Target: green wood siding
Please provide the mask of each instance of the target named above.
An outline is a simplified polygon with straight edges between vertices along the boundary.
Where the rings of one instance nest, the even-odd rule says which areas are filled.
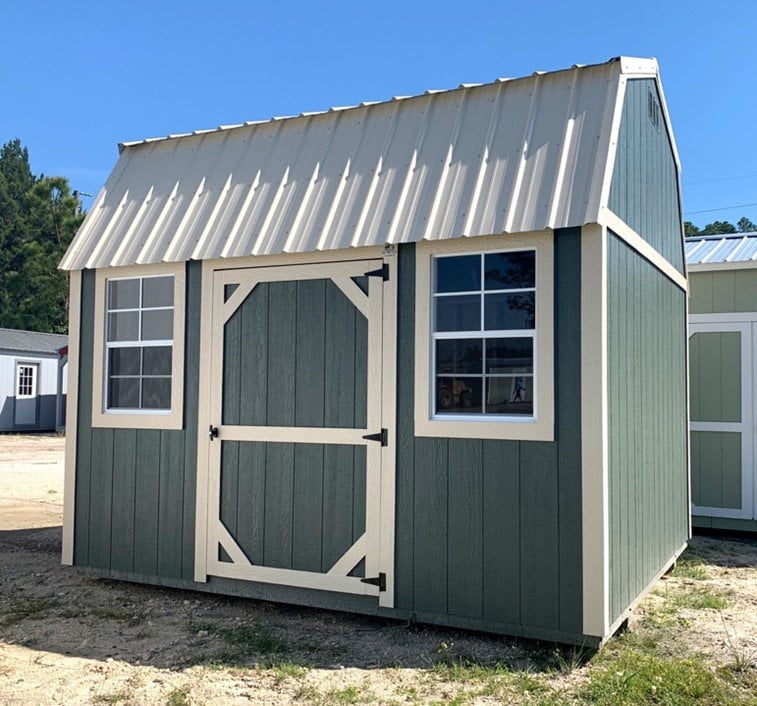
[[[713,507],[741,509],[742,504],[741,491],[742,461],[741,453],[742,443],[741,433],[735,432],[701,431],[691,431],[691,467],[692,503],[699,507]]]
[[[757,269],[743,269],[739,270],[700,272],[689,273],[690,297],[690,314],[721,313],[752,312],[757,311]]]
[[[206,584],[192,583],[192,578],[200,285],[200,265],[188,265],[186,432],[90,430],[91,376],[86,374],[92,354],[93,273],[85,272],[82,302],[82,366],[78,437],[75,564],[95,568],[100,574],[240,595],[384,615],[582,644],[580,310],[581,230],[567,229],[555,233],[555,353],[556,441],[536,442],[416,438],[413,430],[415,273],[414,245],[399,246],[397,464],[395,609],[379,609],[376,599],[214,578]],[[340,493],[361,494],[361,459],[345,460],[343,475],[327,478],[325,456],[329,447],[312,446],[292,462],[288,444],[241,443],[229,451],[224,521],[235,527],[238,539],[252,556],[270,556],[270,564],[323,568],[365,521],[360,503],[328,520],[344,524],[317,531],[319,517],[328,515],[316,506],[311,515],[294,507],[272,531],[262,507],[238,502],[239,498],[266,497],[277,489],[259,490],[266,483],[260,458],[278,445],[276,466],[293,469],[285,479],[297,488],[296,499],[321,492],[324,503],[336,502]],[[264,329],[262,318],[246,323],[253,333],[244,340],[251,353],[238,375],[240,411],[247,404],[245,415],[262,415],[277,403],[276,419],[292,419],[301,424],[318,422],[322,415],[359,415],[354,403],[361,393],[340,391],[332,382],[300,384],[307,374],[281,354],[291,374],[286,390],[295,389],[287,400],[267,403],[273,387],[259,383],[254,396],[240,391],[245,379],[257,375],[270,351],[253,342]],[[291,291],[292,301],[312,311],[292,324],[290,312],[281,311],[275,325],[299,351],[298,337],[320,320],[320,293]],[[307,351],[318,368],[333,352],[317,345]],[[114,538],[114,527],[125,531],[125,537]],[[321,411],[320,400],[335,396]],[[133,491],[133,502],[119,497]]]
[[[610,234],[608,253],[609,492],[610,532],[610,594],[611,620],[615,620],[647,585],[688,538],[686,377],[685,355],[686,337],[685,293],[617,237]]]
[[[533,442],[416,438],[413,429],[415,272],[413,244],[399,247],[398,416],[396,575],[396,604],[399,609],[424,614],[451,615],[471,621],[574,633],[582,632],[580,380],[580,230],[572,229],[555,233],[556,442]]]
[[[648,103],[650,91],[659,106],[659,96],[654,79],[631,79],[627,83],[609,200],[610,209],[646,240],[682,273],[684,268],[681,219],[676,168],[671,146],[661,110],[659,114],[659,128],[654,125],[648,115]]]
[[[699,332],[691,335],[689,343],[690,377],[690,412],[691,422],[741,422],[741,332],[733,332]]]
[[[194,570],[194,521],[199,353],[200,291],[200,263],[189,263],[187,270],[184,430],[167,430],[95,429],[91,427],[94,300],[95,271],[83,271],[77,442],[77,464],[74,542],[74,561],[76,565],[174,578],[192,578]]]
[[[694,515],[692,518],[692,524],[694,528],[709,529],[731,532],[735,531],[740,532],[750,532],[757,533],[757,520],[753,520],[729,518],[721,518],[698,516]]]

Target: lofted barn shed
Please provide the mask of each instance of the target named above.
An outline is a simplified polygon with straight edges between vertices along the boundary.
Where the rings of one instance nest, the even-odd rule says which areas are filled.
[[[655,59],[615,58],[610,62],[342,108],[122,144],[118,161],[60,266],[71,272],[71,373],[63,560],[100,576],[581,644],[599,644],[616,630],[640,595],[673,563],[689,538],[686,359],[686,300],[678,161]]]

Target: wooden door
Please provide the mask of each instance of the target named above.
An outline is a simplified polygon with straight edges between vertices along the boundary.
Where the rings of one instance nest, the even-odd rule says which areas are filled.
[[[753,324],[748,322],[712,321],[691,324],[689,332],[690,382],[690,408],[692,513],[696,515],[748,519],[753,518],[752,486],[754,474],[753,459],[754,424],[753,419],[754,396],[752,366],[753,342]]]
[[[212,282],[212,328],[209,385],[207,549],[206,570],[208,575],[375,596],[384,589],[387,567],[380,566],[382,443],[386,443],[386,432],[382,432],[382,261],[356,261],[215,271]]]

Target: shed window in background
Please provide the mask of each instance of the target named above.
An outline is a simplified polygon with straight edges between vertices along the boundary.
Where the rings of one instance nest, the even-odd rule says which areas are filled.
[[[535,250],[522,250],[433,257],[432,347],[433,415],[438,418],[486,416],[532,418],[535,380],[536,263]]]
[[[106,353],[105,369],[107,410],[132,410],[169,411],[171,407],[172,365],[174,337],[174,277],[169,275],[106,280]]]

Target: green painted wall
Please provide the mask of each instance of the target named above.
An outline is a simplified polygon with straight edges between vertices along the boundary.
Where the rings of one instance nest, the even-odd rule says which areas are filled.
[[[648,115],[648,104],[650,91],[659,106],[659,96],[654,79],[630,79],[627,84],[609,201],[609,208],[644,238],[680,271],[684,271],[681,218],[676,169],[671,145],[661,111],[659,115],[659,128],[654,125]]]
[[[717,332],[700,332],[692,335],[689,342],[690,380],[690,412],[691,420],[697,422],[741,422],[741,333],[736,331],[723,333]]]
[[[717,313],[753,312],[757,311],[757,269],[742,269],[727,271],[695,272],[689,274],[690,298],[689,306],[691,314]]]
[[[92,331],[94,273],[85,272],[83,289],[81,378],[75,538],[75,563],[113,576],[356,611],[411,618],[455,626],[582,643],[580,356],[580,229],[556,231],[555,250],[556,441],[532,442],[415,438],[413,430],[415,277],[413,244],[399,246],[399,309],[396,570],[396,609],[379,609],[374,599],[213,578],[208,585],[177,581],[192,578],[197,374],[200,286],[199,265],[191,264],[188,271],[186,432],[90,430]],[[237,519],[255,510],[228,501],[225,512]],[[228,487],[240,482],[239,465],[229,464]],[[296,559],[299,565],[316,560],[313,546]],[[254,555],[259,538],[250,524],[248,551]],[[295,562],[288,554],[271,562]],[[352,391],[343,398],[353,404]]]
[[[197,398],[199,374],[200,263],[190,263],[187,269],[186,332],[184,430],[93,429],[91,425],[94,300],[95,272],[83,271],[77,440],[77,464],[74,542],[74,561],[75,565],[175,578],[192,578],[194,569],[195,485],[197,426]]]
[[[728,518],[702,517],[694,515],[692,518],[692,524],[694,528],[707,529],[730,532],[748,532],[757,533],[757,520],[752,520]]]
[[[700,508],[712,507],[740,509],[742,504],[741,491],[742,460],[741,456],[742,434],[735,432],[691,431],[691,473],[692,503]]]
[[[399,248],[398,423],[396,578],[398,607],[420,613],[447,613],[466,618],[575,633],[582,632],[580,385],[580,230],[572,229],[555,233],[556,442],[534,442],[417,438],[413,432],[415,274],[413,244]]]
[[[686,378],[686,326],[685,293],[612,233],[608,249],[609,495],[610,499],[610,616],[614,620],[647,585],[688,537]]]

